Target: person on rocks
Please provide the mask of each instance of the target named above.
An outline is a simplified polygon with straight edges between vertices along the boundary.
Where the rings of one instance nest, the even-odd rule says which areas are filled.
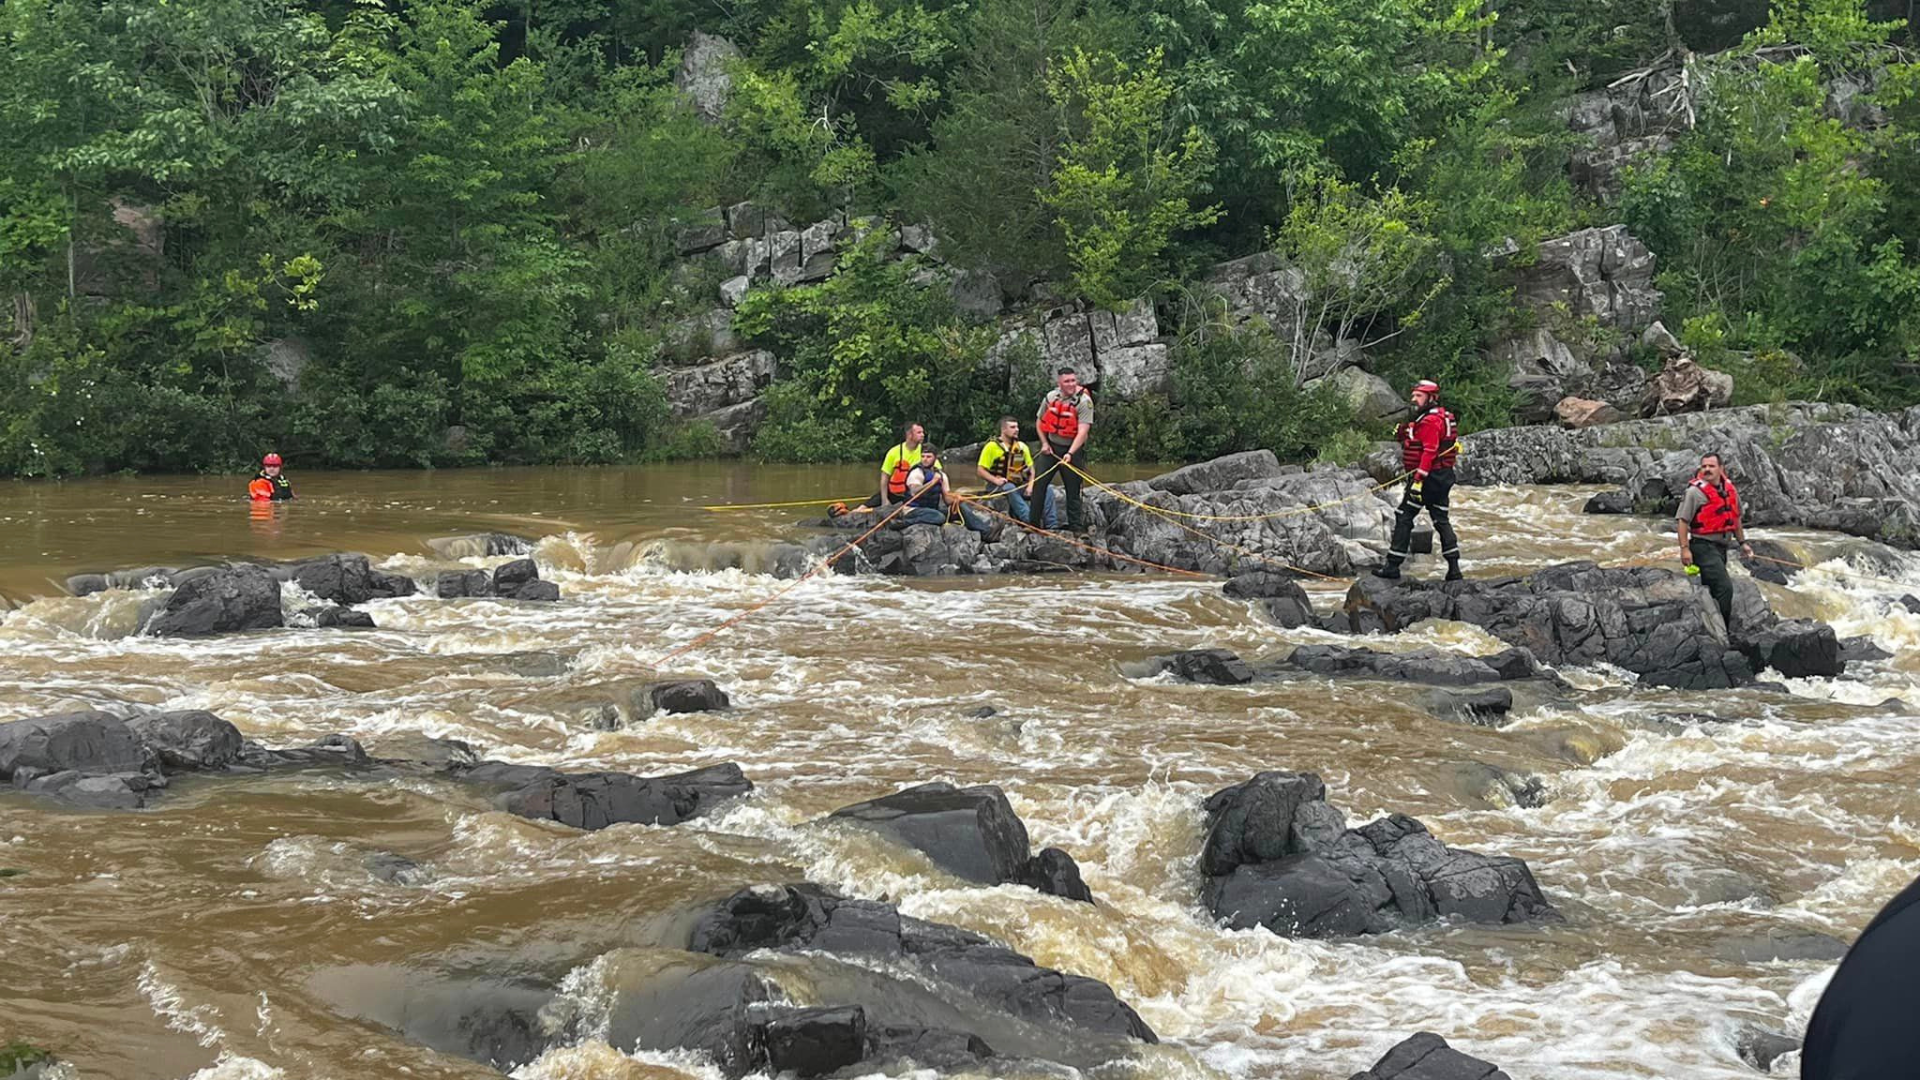
[[[950,491],[948,479],[932,447],[922,446],[919,462],[909,471],[907,483],[909,507],[899,520],[904,525],[920,524],[943,525],[949,521],[949,506],[956,507],[965,527],[984,536],[994,531],[991,523],[963,501],[955,499]]]
[[[1421,380],[1412,389],[1410,399],[1416,415],[1396,429],[1396,438],[1401,446],[1403,465],[1410,475],[1399,506],[1386,563],[1372,572],[1378,577],[1395,580],[1401,576],[1400,567],[1409,555],[1413,526],[1423,508],[1428,512],[1448,566],[1445,581],[1461,581],[1459,542],[1450,521],[1450,493],[1455,481],[1454,467],[1458,452],[1458,434],[1454,415],[1439,403],[1440,387],[1431,380]]]
[[[1733,586],[1726,561],[1733,544],[1738,543],[1744,556],[1751,559],[1754,554],[1746,539],[1737,488],[1726,473],[1720,455],[1711,452],[1702,456],[1699,470],[1683,496],[1675,515],[1680,559],[1689,574],[1697,574],[1714,599],[1730,635],[1733,627]]]
[[[920,461],[922,448],[925,443],[925,428],[918,422],[909,422],[903,426],[901,443],[890,449],[883,459],[880,470],[881,485],[878,491],[859,507],[854,508],[854,512],[885,507],[905,501],[908,495],[907,477]]]
[[[1020,520],[1028,520],[1030,511],[1028,500],[1034,497],[1034,460],[1030,448],[1019,438],[1019,421],[1010,415],[1001,419],[998,437],[983,445],[977,464],[977,473],[986,484],[988,496],[1003,496],[1010,515]],[[1050,487],[1039,488],[1039,498],[1046,503],[1043,512],[1045,528],[1052,529],[1058,526],[1058,508],[1048,496]]]
[[[282,471],[282,457],[276,453],[267,453],[263,459],[261,468],[249,485],[249,499],[255,502],[285,501],[295,499],[291,483]]]
[[[1042,527],[1044,513],[1051,502],[1049,489],[1054,474],[1060,474],[1066,502],[1066,530],[1072,532],[1085,532],[1081,473],[1068,466],[1083,466],[1085,459],[1085,448],[1093,420],[1093,403],[1089,394],[1078,385],[1077,374],[1072,367],[1061,367],[1057,375],[1057,387],[1043,398],[1037,418],[1041,456],[1035,484],[1036,496],[1031,499],[1027,521],[1034,528]]]

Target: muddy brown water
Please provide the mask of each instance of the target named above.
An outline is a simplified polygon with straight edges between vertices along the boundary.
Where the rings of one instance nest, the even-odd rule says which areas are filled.
[[[1892,601],[1920,587],[1920,561],[1862,562],[1857,542],[1813,532],[1775,533],[1825,570],[1767,591],[1778,609],[1827,619],[1897,654],[1834,680],[1794,680],[1791,695],[1641,689],[1619,671],[1566,671],[1583,693],[1488,728],[1436,720],[1394,686],[1321,680],[1222,689],[1127,677],[1126,664],[1160,651],[1222,645],[1254,658],[1327,635],[1266,627],[1214,583],[1138,574],[919,582],[821,576],[674,665],[721,682],[737,706],[724,714],[642,718],[620,731],[596,731],[588,718],[653,672],[654,661],[786,584],[757,571],[804,511],[705,514],[699,504],[852,496],[869,482],[867,470],[698,466],[293,475],[302,499],[256,513],[233,478],[137,478],[0,488],[0,696],[0,720],[83,707],[209,708],[270,745],[345,731],[377,753],[403,754],[419,735],[468,739],[494,758],[652,774],[736,760],[759,790],[715,816],[671,829],[622,826],[589,835],[511,818],[461,788],[422,778],[372,780],[326,773],[179,783],[146,812],[83,814],[0,793],[0,884],[0,1034],[55,1047],[87,1078],[485,1077],[496,1072],[410,1043],[380,1023],[399,973],[566,976],[575,1007],[590,1014],[614,961],[655,944],[674,913],[756,881],[812,879],[1000,938],[1046,964],[1104,979],[1162,1035],[1123,1075],[1184,1078],[1345,1078],[1412,1030],[1433,1030],[1523,1079],[1755,1076],[1733,1051],[1743,1023],[1798,1031],[1832,961],[1770,957],[1850,936],[1920,869],[1920,722],[1889,699],[1920,709],[1920,619]],[[1525,857],[1567,921],[1538,929],[1441,925],[1357,941],[1302,942],[1215,928],[1197,901],[1202,799],[1262,767],[1318,770],[1353,824],[1395,809],[1420,816],[1446,842]],[[417,576],[454,563],[428,541],[486,529],[542,536],[536,558],[566,596],[552,607],[414,598],[372,603],[376,632],[283,631],[189,643],[128,636],[145,592],[57,596],[67,574],[125,566],[359,550]],[[928,779],[1004,785],[1038,844],[1074,852],[1100,905],[1075,905],[1015,887],[973,888],[869,837],[808,824],[837,806]],[[1461,489],[1456,510],[1472,573],[1514,572],[1574,557],[1623,562],[1664,557],[1671,542],[1651,521],[1579,515],[1588,488]],[[591,1037],[519,1070],[527,1078],[711,1077],[711,1066],[680,1054],[623,1055]],[[1486,651],[1496,644],[1472,627],[1434,623],[1372,645]],[[1516,808],[1488,778],[1498,770],[1541,778],[1545,805]],[[365,868],[376,851],[415,859],[420,876],[386,883]],[[1336,603],[1339,584],[1315,584],[1317,603]]]

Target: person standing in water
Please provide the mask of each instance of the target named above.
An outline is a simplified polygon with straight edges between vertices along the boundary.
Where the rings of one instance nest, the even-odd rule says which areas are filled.
[[[282,457],[276,453],[269,453],[263,458],[261,468],[249,485],[249,498],[255,502],[293,500],[295,496],[291,483],[282,471]]]
[[[1733,586],[1726,559],[1736,542],[1749,560],[1754,554],[1746,539],[1738,490],[1726,473],[1718,453],[1703,454],[1698,471],[1683,497],[1675,515],[1680,559],[1689,574],[1697,574],[1713,598],[1731,638],[1733,618]]]

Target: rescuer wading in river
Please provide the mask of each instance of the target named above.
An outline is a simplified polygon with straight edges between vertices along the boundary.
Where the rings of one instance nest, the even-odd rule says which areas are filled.
[[[1726,473],[1718,453],[1703,454],[1699,470],[1675,511],[1680,558],[1690,574],[1697,573],[1716,603],[1731,638],[1733,619],[1733,587],[1727,564],[1728,553],[1735,542],[1749,560],[1754,556],[1745,534],[1738,491]]]
[[[263,459],[262,466],[249,485],[249,498],[254,501],[285,501],[295,499],[291,483],[282,472],[282,457],[276,453],[268,453]]]
[[[1403,466],[1411,475],[1397,511],[1386,564],[1372,572],[1376,577],[1398,579],[1401,565],[1409,555],[1413,525],[1423,507],[1429,513],[1448,568],[1445,581],[1461,581],[1459,543],[1450,522],[1449,498],[1455,479],[1454,466],[1459,449],[1455,417],[1439,403],[1439,384],[1425,379],[1415,384],[1409,396],[1416,415],[1396,429],[1396,437],[1401,446]]]

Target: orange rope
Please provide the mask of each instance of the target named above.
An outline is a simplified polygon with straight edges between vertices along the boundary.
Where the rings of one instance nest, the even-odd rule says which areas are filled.
[[[1026,529],[1097,554],[1101,554],[1150,568],[1174,574],[1205,578],[1212,576],[1201,572],[1178,568],[1160,564],[1106,548],[1096,547],[1062,534],[1050,531],[985,505],[978,498],[962,495],[960,501],[972,503],[988,513]]]
[[[843,546],[830,557],[773,594],[745,609],[714,628],[662,657],[654,666],[657,670],[680,656],[716,638],[723,632],[778,600],[837,561],[911,507],[911,503],[903,502],[897,508],[877,522],[864,533]]]

